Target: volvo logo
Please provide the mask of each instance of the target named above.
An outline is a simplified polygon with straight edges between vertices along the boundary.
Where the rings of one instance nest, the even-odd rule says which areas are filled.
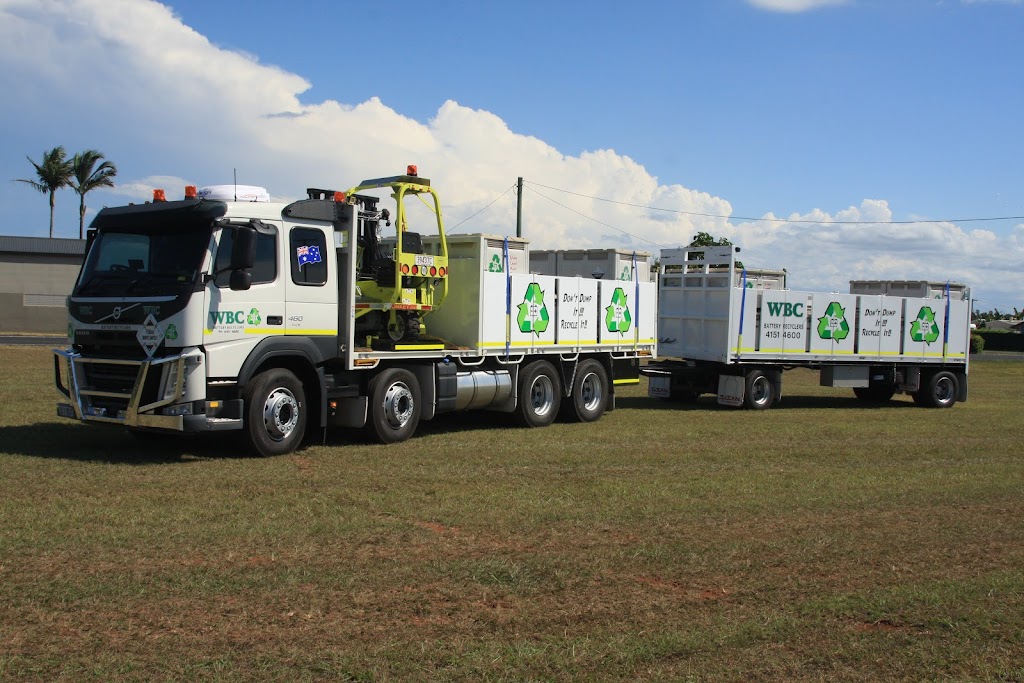
[[[111,318],[118,321],[122,314],[142,304],[136,303],[125,307],[115,306],[113,309],[111,314],[100,318],[95,321],[97,323],[101,323]]]

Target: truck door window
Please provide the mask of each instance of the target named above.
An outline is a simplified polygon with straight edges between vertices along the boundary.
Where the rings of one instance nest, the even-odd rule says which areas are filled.
[[[276,235],[259,232],[257,236],[254,266],[250,270],[253,284],[270,283],[276,279]],[[218,287],[225,288],[229,286],[230,272],[224,269],[230,265],[232,247],[235,233],[234,229],[226,228],[222,232],[215,262],[215,272],[217,272],[215,283]]]
[[[290,234],[290,256],[292,279],[296,284],[303,285],[321,286],[327,282],[327,263],[326,240],[323,231],[306,228],[294,228]]]

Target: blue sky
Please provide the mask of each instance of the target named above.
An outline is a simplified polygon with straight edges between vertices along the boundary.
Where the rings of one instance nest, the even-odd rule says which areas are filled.
[[[537,184],[524,196],[527,234],[537,248],[613,246],[649,250],[682,244],[699,229],[726,236],[743,247],[747,264],[788,268],[794,288],[844,290],[850,278],[954,279],[971,284],[981,308],[1024,306],[1024,220],[948,223],[942,219],[1024,216],[1024,40],[1024,3],[1007,1],[923,0],[738,0],[671,2],[466,2],[404,3],[171,1],[162,5],[146,0],[0,0],[0,87],[15,95],[0,112],[0,178],[29,177],[32,159],[58,143],[72,150],[98,148],[119,165],[119,189],[90,195],[90,209],[143,199],[156,184],[229,182],[236,167],[241,181],[266,186],[277,199],[295,198],[308,186],[345,186],[416,163],[440,187],[451,225],[472,215],[504,192],[520,175]],[[5,234],[47,234],[47,200],[21,183],[2,182],[0,196],[10,218]],[[459,231],[515,232],[511,193],[462,226]],[[77,196],[67,190],[58,195],[58,236],[77,236]],[[552,191],[540,186],[669,210],[657,213]],[[809,220],[819,223],[748,221],[745,217]],[[930,220],[908,227],[885,221]],[[866,225],[835,225],[834,220],[865,221]]]

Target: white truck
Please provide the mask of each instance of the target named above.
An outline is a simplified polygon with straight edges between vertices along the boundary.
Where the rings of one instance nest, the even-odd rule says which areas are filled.
[[[69,349],[55,349],[55,382],[61,395],[57,414],[89,423],[119,425],[138,433],[241,431],[252,449],[262,455],[286,454],[299,446],[306,433],[329,427],[364,428],[383,443],[409,439],[420,422],[451,411],[482,409],[514,413],[525,426],[546,426],[559,414],[570,420],[593,421],[614,407],[616,386],[639,383],[639,360],[656,354],[656,290],[652,282],[530,275],[527,241],[486,235],[445,235],[438,194],[410,165],[406,175],[369,180],[344,193],[310,188],[306,200],[272,204],[261,189],[220,186],[201,191],[189,186],[182,201],[166,201],[158,190],[152,203],[102,209],[91,225],[86,258],[69,300]]]
[[[907,283],[851,282],[851,293],[806,292],[756,285],[736,266],[734,246],[663,249],[659,266],[659,362],[649,364],[641,371],[649,378],[648,395],[664,399],[686,401],[706,393],[716,394],[720,404],[766,410],[782,397],[782,370],[794,367],[819,369],[821,386],[850,387],[862,401],[885,402],[898,392],[909,393],[917,406],[946,407],[967,399],[971,303],[969,290],[962,285],[935,290],[895,285]],[[892,291],[912,291],[919,296],[892,296]]]

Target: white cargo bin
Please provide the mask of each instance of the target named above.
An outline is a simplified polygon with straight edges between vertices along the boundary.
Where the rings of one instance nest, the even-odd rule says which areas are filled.
[[[445,236],[450,260],[470,261],[473,270],[484,272],[504,272],[503,267],[504,236],[484,234],[454,234]],[[512,273],[525,274],[529,272],[530,256],[527,239],[508,236],[508,254]],[[436,253],[436,245],[440,239],[435,235],[422,237],[425,249],[431,253]]]
[[[536,251],[531,251],[529,260],[530,264],[530,272],[543,275],[557,275],[557,252],[552,250],[538,250]]]
[[[888,294],[887,281],[879,280],[849,280],[851,294],[859,294],[880,296]]]
[[[746,286],[748,289],[763,290],[779,290],[786,289],[786,271],[782,270],[750,269],[746,269]],[[742,270],[737,270],[735,274],[734,283],[736,287],[743,286],[743,275]]]
[[[850,280],[850,293],[857,294],[886,295],[907,298],[919,298],[938,299],[945,298],[947,282],[915,280]],[[963,283],[950,283],[949,284],[950,297],[954,300],[967,300],[970,294],[969,289]]]
[[[913,281],[894,281],[888,281],[888,295],[915,298],[941,299],[945,297],[947,282],[934,282],[917,280]],[[959,283],[949,283],[950,298],[954,300],[963,300],[965,296],[966,285]]]
[[[578,277],[560,277],[526,272],[529,258],[526,240],[509,238],[509,254],[512,266],[507,274],[502,268],[503,238],[485,235],[453,235],[448,238],[450,288],[443,305],[429,315],[427,322],[430,333],[460,347],[486,353],[508,349],[510,353],[563,349],[569,354],[581,350],[626,350],[652,347],[656,342],[657,305],[655,288],[652,283],[612,281]]]
[[[634,252],[630,250],[614,249],[593,249],[589,250],[565,250],[556,252],[556,274],[560,276],[572,276],[608,280],[634,280],[632,269]],[[650,274],[651,254],[647,252],[635,252],[637,273],[636,279],[641,282],[651,282]]]

